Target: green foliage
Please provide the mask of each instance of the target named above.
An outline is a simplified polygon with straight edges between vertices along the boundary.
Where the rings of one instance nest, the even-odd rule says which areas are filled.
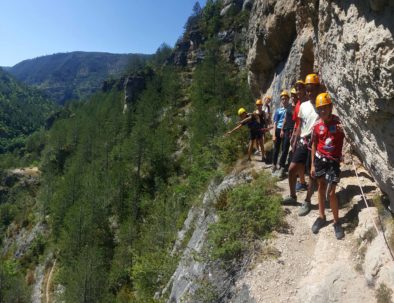
[[[156,52],[151,59],[151,63],[152,62],[154,66],[159,66],[165,63],[165,62],[169,57],[171,54],[173,50],[168,44],[164,43],[160,45]]]
[[[220,17],[221,6],[221,2],[219,1],[211,0],[207,0],[206,4],[202,13],[202,16],[200,24],[201,29],[204,36],[205,37],[209,39],[216,35],[219,31],[221,27],[221,23],[222,21]]]
[[[68,267],[64,272],[64,279],[66,290],[64,297],[66,302],[85,303],[109,302],[106,300],[109,295],[103,286],[106,285],[106,273],[104,260],[99,247],[91,246],[93,247],[85,247],[77,258],[73,262],[73,266]]]
[[[35,219],[34,215],[32,215],[32,211],[34,208],[35,199],[37,192],[37,185],[33,184],[28,185],[24,182],[27,179],[21,180],[12,173],[5,171],[1,171],[0,176],[0,197],[1,201],[0,208],[0,242],[5,238],[7,234],[6,232],[8,227],[13,223],[18,227],[28,227]],[[12,255],[12,251],[8,250],[8,253]],[[32,262],[27,261],[28,265]]]
[[[218,209],[219,221],[211,226],[208,237],[212,247],[211,257],[215,259],[230,260],[240,258],[242,255],[256,239],[260,239],[266,236],[281,222],[282,212],[280,201],[280,197],[274,193],[274,182],[266,175],[262,175],[250,184],[242,185],[234,189],[227,194],[227,203],[222,204],[222,209]]]
[[[40,216],[50,225],[52,233],[49,243],[37,237],[28,255],[30,263],[34,263],[50,246],[57,250],[60,269],[57,281],[67,287],[63,299],[68,302],[154,302],[153,295],[164,288],[176,268],[187,240],[191,235],[192,229],[178,250],[173,250],[177,235],[192,205],[198,203],[210,180],[221,176],[223,165],[230,167],[244,151],[247,136],[245,130],[224,139],[223,133],[235,124],[237,107],[252,103],[245,75],[219,57],[219,42],[210,38],[203,46],[207,58],[194,71],[191,85],[185,72],[164,64],[172,50],[166,45],[161,46],[148,63],[136,61],[129,66],[129,72],[145,77],[146,86],[133,103],[128,112],[123,113],[121,103],[124,97],[114,84],[117,80],[111,80],[105,91],[95,95],[85,102],[70,102],[56,118],[49,130],[35,132],[16,153],[7,155],[0,163],[9,164],[18,159],[38,162],[43,173],[36,208]],[[218,1],[208,1],[207,7],[200,11],[196,5],[193,26],[201,26],[208,37],[213,37],[221,26]],[[0,219],[5,225],[19,217],[25,218],[20,209],[0,206]],[[250,226],[243,222],[251,233],[269,229],[266,225],[276,222],[267,220],[264,226]],[[243,251],[246,247],[243,238],[230,249]],[[252,191],[252,209],[258,210],[255,196],[262,193]],[[209,292],[199,294],[209,301],[216,294]],[[235,236],[241,233],[236,230],[230,230]]]
[[[196,291],[192,296],[192,302],[210,303],[213,302],[220,302],[220,295],[219,290],[209,281],[204,279],[198,281],[198,287]]]
[[[44,124],[45,120],[56,107],[53,102],[50,101],[37,91],[33,89],[25,87],[19,84],[9,75],[0,68],[0,153],[9,152],[24,146],[26,136],[32,133]]]
[[[30,302],[30,293],[28,288],[25,283],[22,275],[19,270],[19,265],[14,261],[5,261],[0,260],[0,302],[17,302],[19,303]]]
[[[29,267],[38,265],[40,260],[40,256],[44,255],[45,248],[47,244],[46,240],[42,234],[38,234],[29,245],[28,249],[22,257],[20,261],[22,267],[25,268],[29,268]]]
[[[243,27],[247,27],[249,20],[249,16],[250,14],[248,10],[242,10],[240,13],[239,11],[234,5],[227,13],[222,20],[222,28],[225,29],[239,30],[243,28]]]
[[[184,27],[185,31],[186,31],[185,34],[186,34],[195,28],[198,24],[201,18],[202,12],[202,10],[199,2],[197,1],[194,5],[192,15],[190,16],[189,17]]]

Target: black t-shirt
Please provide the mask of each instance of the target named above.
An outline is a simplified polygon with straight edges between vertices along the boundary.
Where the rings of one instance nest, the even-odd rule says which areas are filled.
[[[259,112],[257,111],[259,110],[257,110],[253,113],[257,116],[258,120],[259,123],[261,128],[265,128],[267,124],[266,114],[265,111]]]
[[[241,125],[247,125],[249,129],[253,130],[254,129],[259,129],[260,126],[258,120],[257,122],[257,118],[255,114],[250,114],[249,112],[248,117],[248,118],[251,117],[251,119],[249,121],[241,123],[243,124]]]
[[[293,119],[293,113],[295,108],[296,107],[291,104],[289,104],[286,109],[285,124],[283,128],[283,129],[287,130],[289,129],[293,129],[294,127],[295,121]]]

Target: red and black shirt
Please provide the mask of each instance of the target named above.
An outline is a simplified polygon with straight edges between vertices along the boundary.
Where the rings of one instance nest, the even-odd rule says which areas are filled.
[[[297,129],[299,127],[300,123],[300,118],[298,116],[299,111],[301,103],[302,102],[298,99],[297,103],[296,104],[294,109],[293,116],[292,118],[295,123],[294,128]]]
[[[336,115],[332,115],[332,118],[328,121],[324,122],[321,118],[316,122],[313,128],[313,141],[317,143],[317,150],[321,155],[333,158],[340,159],[342,155],[342,150],[344,138],[344,133],[342,128],[340,119]]]

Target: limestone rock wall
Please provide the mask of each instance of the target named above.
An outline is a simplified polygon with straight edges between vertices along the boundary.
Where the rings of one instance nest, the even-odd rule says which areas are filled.
[[[252,8],[247,40],[249,48],[247,63],[250,85],[256,97],[268,93],[273,95],[275,104],[279,101],[279,93],[282,88],[289,88],[296,80],[316,71],[334,100],[337,111],[342,119],[348,138],[383,191],[387,193],[394,209],[394,43],[393,35],[394,27],[394,0],[335,1],[319,0],[256,0]]]

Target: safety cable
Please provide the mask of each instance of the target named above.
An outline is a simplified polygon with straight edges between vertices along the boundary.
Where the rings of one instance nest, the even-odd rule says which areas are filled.
[[[381,234],[383,238],[390,255],[393,261],[394,261],[394,255],[389,245],[386,237],[384,231],[382,231],[380,232],[377,226],[375,221],[370,212],[368,212],[369,216],[373,223],[377,233],[377,235]],[[362,187],[359,176],[358,175],[356,167],[353,160],[353,155],[351,155],[351,159],[354,172],[355,172],[357,181],[362,195],[362,197],[367,209],[369,208],[369,206]],[[379,213],[377,215],[383,230],[383,223],[380,218]]]

